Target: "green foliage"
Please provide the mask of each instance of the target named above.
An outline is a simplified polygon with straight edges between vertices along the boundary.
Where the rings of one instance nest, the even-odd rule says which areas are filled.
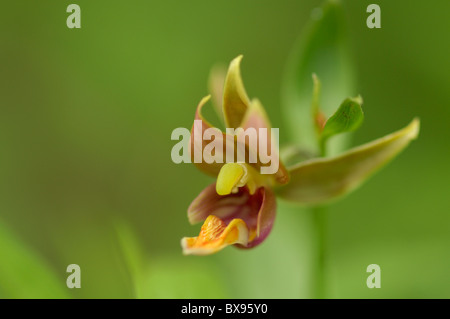
[[[355,98],[348,98],[344,100],[336,112],[327,120],[325,125],[320,135],[320,141],[319,141],[322,155],[325,152],[325,144],[329,138],[335,135],[347,132],[352,132],[359,128],[363,121],[364,115],[361,106],[362,102],[362,98],[359,96]]]
[[[4,224],[0,222],[0,297],[7,298],[69,298],[68,289],[65,284],[65,277],[57,275],[44,258],[35,252],[12,233]]]
[[[347,46],[345,24],[342,15],[341,4],[337,1],[327,1],[324,6],[313,11],[311,23],[304,34],[302,33],[296,47],[293,51],[286,67],[286,74],[282,89],[282,104],[286,121],[289,127],[291,140],[304,148],[318,152],[318,146],[316,142],[316,132],[314,120],[311,114],[311,92],[313,92],[313,84],[310,76],[315,73],[321,80],[324,90],[320,93],[321,109],[327,117],[332,114],[343,98],[354,95],[354,74]],[[331,154],[335,154],[348,146],[348,135],[333,141],[335,145],[331,146]],[[313,107],[318,108],[319,90],[315,88]]]
[[[136,298],[227,298],[227,288],[220,272],[215,264],[199,259],[189,259],[183,256],[172,257],[162,256],[157,257],[153,256],[147,257],[133,231],[124,221],[116,221],[115,225],[119,247],[121,252],[121,257],[124,261],[131,280]]]

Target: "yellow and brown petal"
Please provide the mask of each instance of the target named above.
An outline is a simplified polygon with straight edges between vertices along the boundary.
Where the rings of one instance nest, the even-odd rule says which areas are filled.
[[[248,229],[244,221],[240,219],[233,219],[228,225],[219,218],[211,214],[205,221],[198,237],[186,237],[182,239],[181,243],[184,255],[192,254],[195,255],[206,255],[214,253],[229,245],[236,244],[241,244],[246,245],[248,241]]]
[[[198,237],[182,238],[183,253],[188,254],[202,255],[214,253],[229,245],[235,245],[242,248],[250,248],[255,246],[262,242],[268,235],[272,228],[276,212],[276,204],[275,197],[272,191],[268,188],[261,187],[251,195],[247,187],[242,187],[238,189],[237,193],[233,193],[223,196],[217,194],[216,189],[216,185],[212,184],[199,194],[199,196],[193,201],[188,210],[188,218],[191,223],[204,222]]]

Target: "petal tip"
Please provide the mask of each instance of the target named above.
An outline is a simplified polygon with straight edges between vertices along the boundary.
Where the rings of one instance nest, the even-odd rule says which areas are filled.
[[[246,110],[249,104],[249,99],[242,80],[240,69],[240,63],[243,57],[244,56],[240,55],[232,60],[229,66],[226,78],[225,79],[223,101],[222,108],[226,126],[235,128],[239,127]]]
[[[239,64],[242,60],[244,56],[242,55],[244,54],[241,54],[239,55],[231,61],[233,62],[231,63],[237,63]]]
[[[412,139],[417,139],[420,131],[420,119],[419,117],[415,117],[409,125],[409,130],[411,138]]]
[[[200,104],[204,104],[210,100],[211,96],[211,94],[210,94],[206,96],[201,99]]]

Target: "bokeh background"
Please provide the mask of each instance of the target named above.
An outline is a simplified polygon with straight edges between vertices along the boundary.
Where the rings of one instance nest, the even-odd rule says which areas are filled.
[[[103,1],[75,1],[81,8],[82,29],[68,29],[66,7],[73,2],[52,0],[3,2],[0,17],[0,297],[151,298],[304,298],[310,297],[312,244],[310,212],[281,204],[275,226],[269,238],[254,250],[243,251],[231,247],[215,255],[206,257],[181,256],[180,238],[197,234],[200,226],[189,226],[185,212],[192,199],[213,180],[197,171],[193,165],[172,163],[170,153],[175,142],[170,139],[173,128],[191,126],[197,102],[207,94],[207,79],[211,67],[218,62],[227,63],[238,54],[244,54],[242,73],[248,93],[263,102],[274,124],[283,136],[283,117],[279,106],[282,78],[289,53],[304,29],[314,8],[321,5],[322,1]],[[421,117],[421,135],[401,155],[360,189],[331,207],[327,229],[329,249],[327,275],[328,298],[450,298],[450,239],[449,154],[450,84],[449,1],[374,1],[381,6],[382,29],[368,29],[366,8],[372,1],[342,0],[357,77],[357,90],[364,98],[365,123],[352,140],[355,146],[403,127],[415,116]],[[381,289],[367,289],[366,266],[373,263],[381,265]],[[66,267],[73,262],[81,267],[81,289],[68,289]]]

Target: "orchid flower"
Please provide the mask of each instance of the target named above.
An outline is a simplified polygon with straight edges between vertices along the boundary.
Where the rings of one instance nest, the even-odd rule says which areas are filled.
[[[295,163],[287,167],[282,163],[278,153],[274,154],[278,160],[278,170],[271,174],[262,174],[261,169],[264,165],[260,153],[270,147],[274,141],[273,135],[257,134],[259,149],[254,147],[246,141],[242,147],[250,154],[256,155],[257,161],[249,161],[249,155],[243,163],[228,159],[222,163],[205,158],[199,163],[194,163],[201,171],[216,178],[216,182],[205,188],[194,200],[188,208],[188,220],[192,224],[203,222],[199,235],[195,237],[184,237],[181,242],[183,254],[206,255],[217,252],[229,245],[234,245],[240,248],[252,248],[263,242],[271,231],[276,215],[276,196],[304,205],[316,205],[336,199],[355,189],[371,175],[388,162],[407,146],[411,140],[417,137],[419,129],[419,121],[415,118],[410,124],[401,130],[369,143],[352,149],[337,156],[328,158],[318,157]],[[241,55],[232,61],[222,85],[216,80],[213,91],[213,99],[218,105],[222,94],[222,108],[220,113],[227,128],[263,128],[270,129],[271,125],[262,104],[256,99],[250,100],[243,85],[240,69]],[[326,120],[318,120],[320,114],[315,104],[317,131],[321,146],[325,144],[327,139],[333,135],[354,130],[361,123],[362,117],[361,105],[363,100],[359,97],[345,100],[333,116]],[[209,145],[203,138],[200,143],[194,138],[194,134],[201,134],[213,127],[202,115],[202,109],[211,96],[207,96],[200,101],[195,114],[195,121],[201,121],[201,127],[192,127],[190,143],[191,157],[196,148],[202,151]],[[215,150],[215,156],[224,156],[229,146],[238,147],[237,135],[222,132],[215,137],[221,139],[223,147]],[[314,96],[319,90],[319,80],[314,76],[315,85]]]

